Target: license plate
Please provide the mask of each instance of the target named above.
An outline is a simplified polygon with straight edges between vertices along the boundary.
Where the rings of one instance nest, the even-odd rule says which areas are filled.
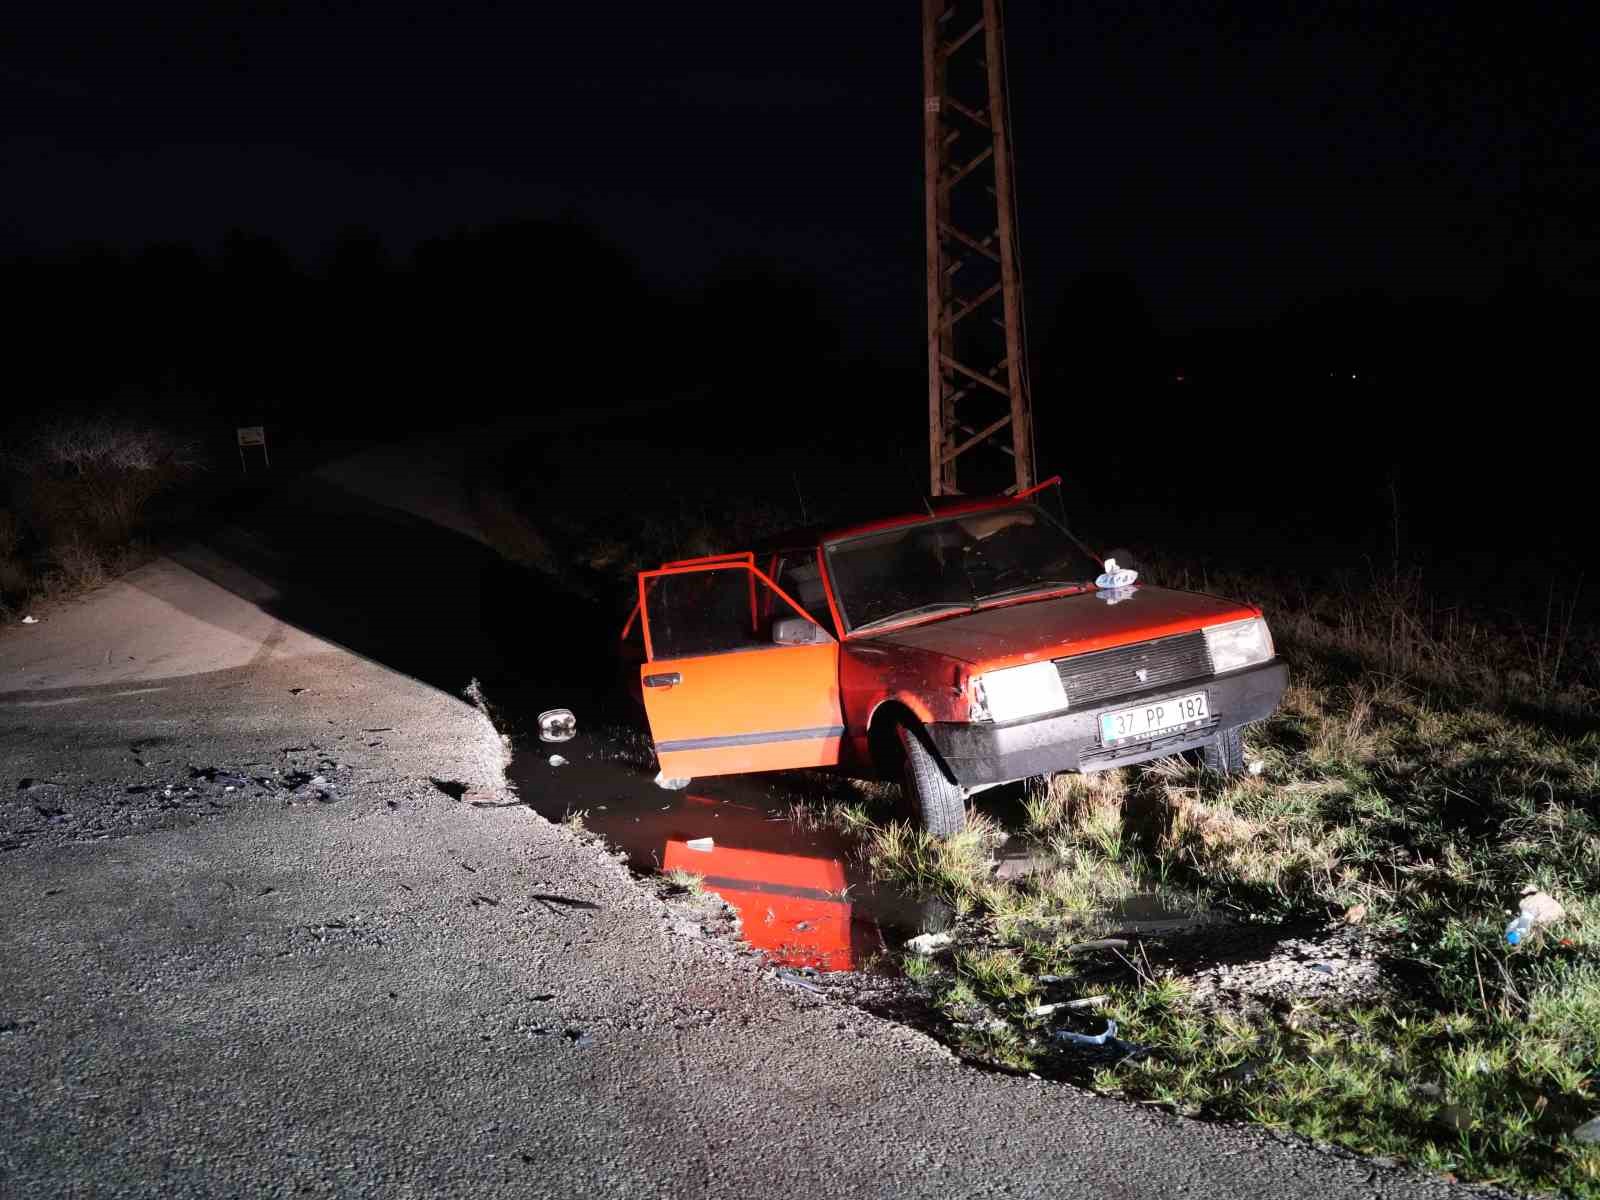
[[[1102,744],[1111,745],[1134,740],[1148,739],[1205,723],[1210,718],[1207,693],[1199,692],[1148,702],[1132,707],[1104,712],[1099,718]]]

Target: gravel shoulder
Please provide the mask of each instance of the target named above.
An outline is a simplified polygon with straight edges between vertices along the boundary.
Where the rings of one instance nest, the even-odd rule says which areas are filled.
[[[0,1193],[6,1196],[316,1194],[449,1195],[1026,1195],[1441,1196],[1467,1191],[1254,1132],[1198,1124],[1046,1082],[972,1070],[928,1037],[835,1000],[784,988],[759,955],[674,933],[675,914],[604,851],[541,819],[507,789],[504,743],[485,717],[447,686],[449,647],[424,647],[418,670],[360,618],[383,598],[349,593],[360,564],[309,601],[302,571],[292,589],[272,573],[286,551],[266,525],[159,562],[0,638]],[[414,518],[318,498],[330,529],[385,525],[424,561],[436,561]],[[436,526],[429,534],[454,567],[416,610],[466,591],[479,546]],[[284,619],[286,591],[302,621]]]

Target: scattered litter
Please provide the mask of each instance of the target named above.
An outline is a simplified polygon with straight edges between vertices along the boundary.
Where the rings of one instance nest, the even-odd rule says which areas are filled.
[[[814,981],[817,974],[815,968],[779,968],[776,973],[776,978],[785,985],[820,995],[826,993],[827,989]]]
[[[1241,1084],[1249,1082],[1258,1075],[1263,1065],[1260,1060],[1247,1059],[1222,1073],[1222,1077],[1225,1081]]]
[[[1262,774],[1266,765],[1265,760],[1259,759],[1247,761],[1247,768],[1250,774],[1254,776],[1258,776]]]
[[[562,742],[570,740],[576,733],[576,718],[570,709],[558,708],[539,713],[538,719],[541,740],[547,742]]]
[[[1129,943],[1125,939],[1109,938],[1080,943],[1070,946],[1067,951],[1069,955],[1076,954],[1080,952],[1107,949],[1121,950],[1127,948]]]
[[[686,842],[686,847],[690,850],[709,853],[714,850],[714,840],[711,836],[691,839]]]
[[[553,768],[558,768],[568,764],[568,760],[564,757],[558,754],[553,754],[548,758],[549,765]]]
[[[1309,965],[1310,970],[1330,976],[1336,973],[1336,968],[1334,964],[1327,962],[1316,962]]]
[[[302,687],[297,687],[289,689],[289,694],[296,696],[306,693],[309,689]]]
[[[1052,1035],[1054,1039],[1076,1045],[1101,1046],[1115,1040],[1117,1031],[1117,1022],[1113,1019],[1108,1019],[1106,1031],[1098,1035],[1087,1035],[1065,1030],[1057,1030]]]
[[[681,790],[687,787],[691,781],[689,778],[669,777],[658,771],[654,781],[657,786],[665,790]]]
[[[1595,1117],[1574,1129],[1569,1136],[1574,1140],[1586,1144],[1600,1144],[1600,1117]]]
[[[1505,938],[1508,944],[1515,946],[1523,942],[1536,928],[1552,926],[1564,920],[1566,915],[1563,906],[1547,893],[1532,887],[1525,889],[1519,904],[1519,915],[1506,927]]]
[[[563,1035],[574,1048],[582,1048],[590,1045],[593,1041],[592,1035],[576,1028],[567,1028]]]
[[[36,617],[29,615],[22,618],[21,623],[29,625],[39,623]]]
[[[952,935],[947,932],[925,933],[909,939],[905,944],[906,948],[912,952],[921,956],[931,956],[938,950],[951,945],[953,941]]]
[[[796,931],[801,932],[809,931],[813,928],[813,924],[808,921],[799,921],[794,927]]]
[[[1347,909],[1344,915],[1344,919],[1347,924],[1353,925],[1360,924],[1366,918],[1368,910],[1366,905],[1358,903]]]
[[[1035,1017],[1048,1017],[1058,1010],[1068,1007],[1063,1003],[1058,1002],[1035,1005],[1028,1010],[1028,1015]]]

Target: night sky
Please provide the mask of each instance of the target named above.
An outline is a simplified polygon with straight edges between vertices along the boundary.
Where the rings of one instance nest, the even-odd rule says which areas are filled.
[[[9,13],[0,58],[5,203],[0,214],[0,254],[47,253],[88,241],[129,249],[160,239],[213,247],[232,226],[273,235],[312,265],[343,226],[375,230],[395,253],[459,226],[567,213],[619,243],[660,287],[693,287],[720,259],[754,252],[799,265],[822,281],[867,343],[877,329],[914,330],[921,318],[919,5],[877,0],[867,5],[341,4],[47,4]],[[1008,20],[1023,245],[1032,311],[1046,321],[1064,281],[1088,270],[1129,276],[1164,332],[1251,325],[1325,297],[1376,290],[1395,297],[1489,297],[1519,270],[1574,295],[1600,292],[1600,163],[1593,30],[1582,6],[1262,5],[1075,5],[1052,0],[1012,0]]]
[[[917,0],[803,6],[458,3],[48,5],[9,15],[0,49],[0,271],[41,298],[15,342],[31,351],[32,391],[92,404],[127,383],[160,400],[196,395],[233,416],[382,426],[406,408],[436,420],[547,408],[662,412],[687,445],[774,449],[748,414],[777,412],[808,453],[848,435],[866,452],[916,465],[925,447],[920,18]],[[1588,444],[1565,413],[1593,388],[1589,346],[1600,317],[1600,95],[1590,6],[1073,4],[1011,0],[1007,33],[1039,463],[1067,475],[1078,510],[1116,527],[1143,504],[1152,538],[1207,514],[1223,539],[1263,538],[1349,557],[1401,525],[1411,545],[1497,573],[1501,551],[1582,571],[1593,545]],[[145,297],[140,268],[57,270],[98,244],[132,264],[151,243],[187,245],[221,266],[222,293],[193,256],[153,260],[165,299]],[[398,274],[362,275],[371,255],[351,230],[375,234]],[[315,296],[278,274],[271,242],[286,246]],[[355,247],[355,285],[339,283],[335,246]]]

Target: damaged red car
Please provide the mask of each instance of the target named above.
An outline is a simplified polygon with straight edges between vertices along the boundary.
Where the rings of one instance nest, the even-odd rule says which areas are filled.
[[[1288,677],[1261,610],[1236,600],[1138,583],[1136,572],[1092,554],[1042,502],[1053,481],[1014,497],[959,500],[915,514],[777,540],[762,550],[673,562],[638,574],[638,601],[623,638],[643,641],[638,683],[664,781],[797,768],[837,768],[857,775],[900,780],[924,828],[937,835],[963,828],[968,796],[998,784],[1065,771],[1090,772],[1192,751],[1225,774],[1244,769],[1241,728],[1274,712]]]

